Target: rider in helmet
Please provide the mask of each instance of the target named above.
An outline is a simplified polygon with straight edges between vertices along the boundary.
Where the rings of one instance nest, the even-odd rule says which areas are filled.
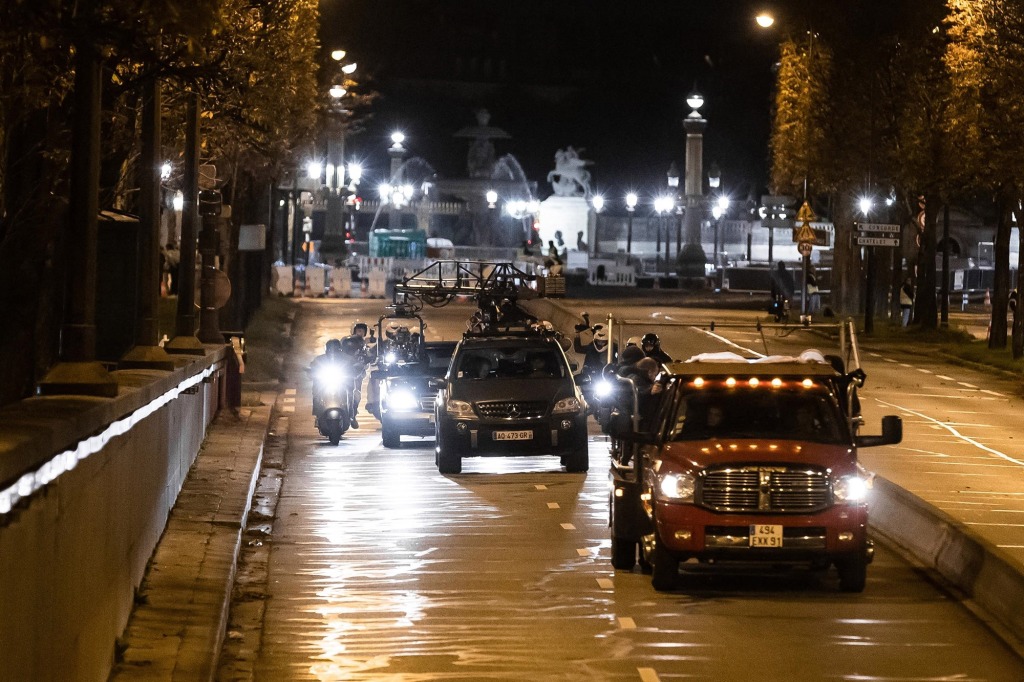
[[[351,404],[353,408],[350,421],[351,428],[358,430],[359,426],[356,415],[361,398],[361,388],[366,369],[367,361],[365,353],[365,344],[362,335],[356,333],[342,339],[340,343],[340,355],[341,361],[350,368],[350,374],[353,378],[351,389]]]
[[[650,332],[645,334],[641,339],[640,346],[646,356],[653,359],[661,364],[671,362],[672,358],[662,350],[659,337],[656,333]]]

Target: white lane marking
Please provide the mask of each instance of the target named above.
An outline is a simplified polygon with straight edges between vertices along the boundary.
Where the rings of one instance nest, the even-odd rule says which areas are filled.
[[[927,374],[931,374],[934,373],[930,370],[922,368],[917,368],[917,371]]]
[[[290,413],[295,411],[295,407],[292,405],[288,406],[283,406],[282,408],[282,412]]]
[[[969,526],[976,526],[999,527],[1004,527],[1017,528],[1024,527],[1024,524],[1016,523],[1003,523],[981,522],[963,522]]]
[[[597,580],[598,586],[602,589],[614,589],[614,584],[612,580],[607,578],[598,578]]]
[[[295,395],[296,393],[296,389],[294,388],[289,388],[284,391],[285,395]]]
[[[954,400],[978,400],[993,401],[997,398],[991,397],[983,397],[975,395],[958,395],[936,394],[919,394],[915,393],[913,394],[903,394],[909,397],[936,398],[944,398]]]
[[[559,509],[560,507],[559,503],[555,502],[548,502],[547,504],[547,508],[552,509]]]
[[[1024,549],[1024,545],[997,545],[998,548],[1015,549]]]
[[[638,668],[637,670],[639,674],[641,682],[660,682],[659,676],[653,668]]]
[[[882,356],[878,353],[872,352],[867,353],[867,354],[873,357],[880,357]]]
[[[433,547],[419,552],[414,555],[414,556],[419,557],[425,556],[436,551],[438,547]]]
[[[576,528],[573,524],[569,523],[563,523],[559,525],[564,529],[567,530],[575,530]]]
[[[547,490],[547,486],[542,484],[537,484],[534,486],[536,490]]]
[[[576,550],[578,555],[582,557],[590,556],[593,552],[588,548],[579,548]]]
[[[955,429],[929,416],[902,406],[876,399],[879,403],[905,412],[934,423],[945,429],[954,436],[965,442],[991,454],[1018,465],[1024,465],[1024,461],[1009,456],[999,451],[989,447],[979,442],[960,433]]]
[[[998,397],[1003,397],[1005,396],[1001,393],[994,391],[986,389],[982,389],[982,391],[981,392]]]
[[[695,327],[691,327],[691,329],[709,336],[716,339],[729,346],[751,353],[760,358],[766,357],[765,355],[739,345],[724,337],[713,332]]]
[[[970,389],[977,389],[978,387],[969,383],[960,381],[957,381],[958,385],[960,385]]]
[[[283,403],[294,403],[296,399],[295,397],[285,397],[281,399]]]
[[[636,624],[634,619],[630,617],[619,617],[619,624],[622,629],[636,629]]]
[[[912,366],[912,365],[905,363],[899,363],[901,368],[902,367],[907,368],[911,368]]]
[[[955,381],[955,379],[951,377],[943,375],[936,375],[937,378],[944,380],[951,381]]]
[[[883,358],[882,357],[883,361],[894,364],[897,364],[897,361],[889,358]]]

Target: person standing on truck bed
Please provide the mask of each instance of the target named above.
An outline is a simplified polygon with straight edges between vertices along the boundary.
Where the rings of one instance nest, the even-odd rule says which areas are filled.
[[[672,358],[667,353],[662,350],[659,337],[656,333],[650,332],[641,337],[641,347],[646,357],[654,360],[660,364],[664,364],[672,362]]]

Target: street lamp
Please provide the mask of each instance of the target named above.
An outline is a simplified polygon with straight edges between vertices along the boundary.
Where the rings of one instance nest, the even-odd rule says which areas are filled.
[[[654,202],[654,209],[658,216],[658,222],[656,225],[656,264],[655,271],[656,277],[660,269],[661,234],[664,221],[665,214],[671,211],[674,205],[672,197],[667,195],[663,195],[656,198]],[[665,261],[667,269],[669,257],[668,235],[666,230],[665,249]]]
[[[495,190],[491,189],[486,192],[485,196],[489,209],[495,208],[498,200],[498,194]]]
[[[685,203],[685,244],[679,256],[679,276],[693,281],[703,281],[707,259],[701,243],[701,227],[704,219],[703,170],[703,132],[708,124],[699,111],[705,102],[703,96],[694,88],[686,98],[687,105],[691,107],[691,112],[682,120],[686,136],[685,179],[684,185]]]
[[[631,192],[626,195],[625,200],[628,218],[627,221],[627,262],[631,262],[632,251],[633,215],[638,202],[638,197],[636,193]]]
[[[679,194],[679,182],[680,178],[678,169],[675,161],[672,161],[667,174],[667,183],[677,208],[676,215],[677,215],[676,226],[677,259],[682,250],[682,225],[683,203],[682,198]],[[666,231],[666,241],[668,238],[668,231]],[[666,257],[668,251],[666,243]]]
[[[730,203],[729,198],[724,195],[720,195],[712,206],[712,215],[715,221],[714,236],[714,246],[713,263],[716,269],[719,264],[720,242],[720,226],[721,220],[728,210]]]

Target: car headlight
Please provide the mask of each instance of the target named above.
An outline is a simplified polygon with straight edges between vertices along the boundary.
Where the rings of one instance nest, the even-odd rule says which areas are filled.
[[[599,379],[594,386],[594,395],[599,398],[606,398],[612,394],[613,388],[612,383],[605,379]]]
[[[411,390],[404,389],[400,389],[389,393],[387,400],[388,408],[395,411],[409,411],[417,409],[419,406],[418,400]]]
[[[659,477],[659,491],[662,497],[673,501],[684,502],[692,502],[694,497],[695,483],[694,477],[688,474],[676,473],[667,473]]]
[[[871,479],[855,474],[836,478],[833,486],[834,497],[837,502],[851,504],[857,504],[865,501],[872,486]]]
[[[579,412],[581,409],[580,401],[574,397],[570,397],[559,400],[555,405],[553,412],[555,414],[575,412]]]
[[[339,365],[332,364],[323,366],[317,370],[316,379],[318,383],[323,389],[331,391],[338,389],[345,376],[344,368]]]
[[[458,418],[472,417],[474,414],[471,404],[465,401],[450,399],[447,403],[446,409],[448,414]]]

